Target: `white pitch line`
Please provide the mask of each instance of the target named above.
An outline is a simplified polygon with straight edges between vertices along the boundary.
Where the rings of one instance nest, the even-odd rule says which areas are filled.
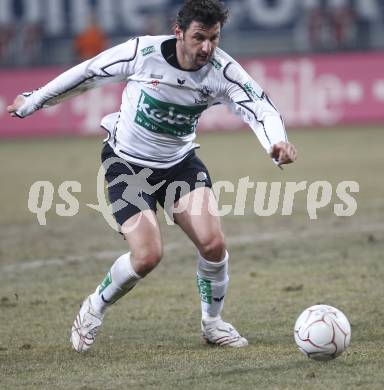
[[[17,264],[8,265],[0,268],[1,272],[5,272],[22,271],[34,269],[49,266],[60,266],[68,263],[75,262],[79,263],[90,259],[103,260],[108,258],[113,259],[118,257],[125,251],[122,250],[118,251],[109,251],[97,252],[91,253],[87,255],[73,255],[60,258],[35,259],[29,260],[25,260]],[[185,245],[179,243],[172,243],[165,245],[164,250],[169,251],[180,248]]]
[[[384,223],[376,223],[378,224],[358,225],[353,225],[348,227],[342,226],[335,229],[335,227],[313,231],[309,231],[293,232],[288,230],[260,233],[252,235],[230,236],[227,240],[228,247],[235,247],[241,245],[274,240],[317,237],[339,234],[362,233],[375,232],[384,230]],[[31,260],[25,260],[17,264],[8,265],[0,267],[1,273],[22,271],[40,268],[50,266],[61,266],[73,262],[83,262],[92,259],[100,260],[116,258],[122,254],[123,250],[118,251],[110,251],[96,252],[85,255],[73,255],[60,258],[35,259]],[[183,248],[187,245],[185,242],[175,242],[164,245],[164,251],[167,252]]]

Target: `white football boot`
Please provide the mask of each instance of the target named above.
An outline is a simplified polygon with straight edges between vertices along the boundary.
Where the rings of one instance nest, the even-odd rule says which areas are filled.
[[[85,352],[91,347],[95,340],[96,334],[101,325],[102,325],[103,315],[96,313],[91,304],[90,297],[87,297],[84,301],[76,318],[73,324],[71,331],[71,335],[70,340],[74,349],[78,352]]]
[[[202,320],[201,324],[203,337],[208,344],[213,344],[221,346],[240,347],[244,347],[248,345],[248,341],[238,333],[238,331],[229,323],[225,322],[221,319],[210,321],[206,321]]]

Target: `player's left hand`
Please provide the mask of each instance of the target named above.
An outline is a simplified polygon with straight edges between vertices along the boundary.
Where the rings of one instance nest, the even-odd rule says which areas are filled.
[[[270,155],[277,163],[279,167],[280,166],[284,164],[288,164],[294,162],[297,158],[297,151],[294,145],[288,142],[282,142],[282,141],[278,143],[273,145]]]

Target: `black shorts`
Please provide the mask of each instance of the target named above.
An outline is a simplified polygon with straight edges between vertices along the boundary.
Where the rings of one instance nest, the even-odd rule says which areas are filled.
[[[170,168],[164,169],[145,168],[128,162],[116,155],[110,145],[106,143],[102,150],[101,158],[103,165],[106,170],[105,177],[108,184],[108,192],[109,200],[112,206],[113,215],[120,226],[127,220],[134,215],[142,211],[149,209],[157,212],[157,202],[164,208],[172,207],[181,197],[199,187],[212,187],[211,180],[207,169],[203,163],[196,155],[194,149],[179,163]]]

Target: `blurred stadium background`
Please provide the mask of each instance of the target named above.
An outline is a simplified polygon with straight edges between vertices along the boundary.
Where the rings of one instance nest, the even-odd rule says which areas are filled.
[[[282,112],[288,127],[353,125],[383,122],[384,78],[382,71],[384,64],[384,1],[376,0],[227,0],[232,16],[223,32],[222,47],[239,60],[270,95]],[[100,117],[119,108],[121,86],[113,85],[77,98],[68,103],[33,116],[28,123],[11,121],[5,113],[5,106],[18,92],[37,88],[65,69],[103,48],[122,42],[132,36],[147,34],[168,34],[171,30],[172,18],[182,1],[172,0],[121,1],[116,0],[0,0],[0,136],[76,133],[86,134],[99,132]],[[244,125],[222,108],[216,108],[202,117],[200,130],[236,130]],[[78,43],[84,34],[88,34],[84,41]]]
[[[99,156],[103,134],[98,125],[102,116],[119,108],[122,85],[108,85],[22,120],[9,118],[5,109],[17,93],[37,88],[85,57],[84,49],[96,51],[140,34],[168,34],[179,0],[0,0],[0,284],[0,389],[116,389],[168,389],[173,388],[230,389],[380,389],[384,387],[382,282],[384,277],[384,213],[382,169],[384,136],[384,0],[227,0],[232,17],[223,31],[222,47],[239,60],[268,93],[283,113],[291,141],[299,147],[299,161],[280,172],[261,150],[255,137],[238,118],[222,107],[211,108],[202,116],[199,130],[200,154],[215,180],[229,180],[234,184],[247,175],[253,182],[307,182],[328,181],[333,185],[332,202],[319,211],[319,220],[308,219],[306,190],[296,195],[292,216],[274,215],[264,219],[253,212],[254,189],[249,192],[244,216],[229,215],[222,218],[231,254],[231,290],[226,300],[225,316],[251,340],[247,351],[222,351],[199,344],[199,305],[195,282],[195,250],[179,229],[162,224],[166,255],[158,268],[112,310],[90,355],[77,357],[70,349],[68,333],[81,299],[96,287],[114,259],[126,250],[126,244],[87,203],[96,203],[96,176],[100,165]],[[329,303],[345,311],[352,324],[352,344],[347,353],[330,364],[314,364],[296,351],[291,331],[297,315],[313,303]],[[46,226],[39,226],[35,215],[28,210],[28,195],[32,183],[43,180],[53,183],[55,191]],[[353,194],[359,207],[353,217],[335,217],[333,205],[340,201],[333,190],[344,179],[358,182],[361,191]],[[81,182],[81,193],[74,194],[81,206],[77,216],[59,217],[54,206],[63,203],[56,190],[65,179]],[[220,204],[234,204],[234,193],[224,193]],[[80,39],[91,30],[91,39],[85,43]]]

